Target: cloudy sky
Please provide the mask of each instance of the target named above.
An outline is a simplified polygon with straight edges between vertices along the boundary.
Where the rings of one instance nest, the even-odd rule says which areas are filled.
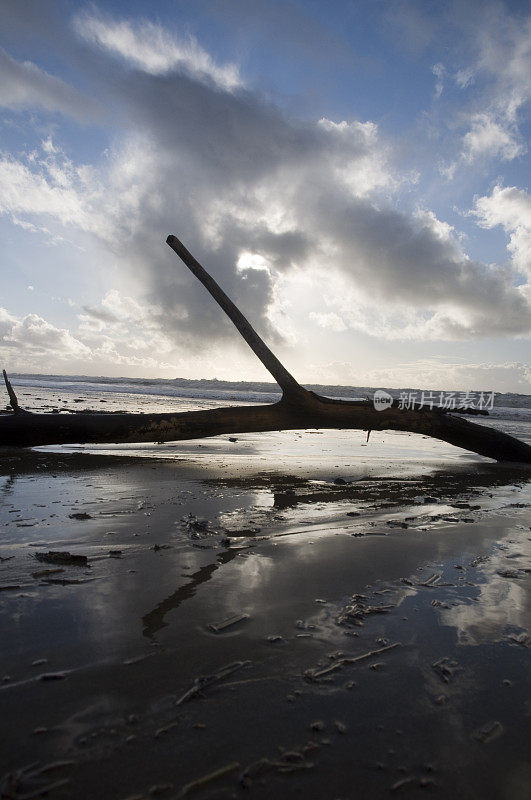
[[[527,2],[475,0],[165,0],[87,3],[64,0],[2,0],[0,11],[0,229],[3,271],[0,298],[0,348],[2,365],[10,371],[122,376],[264,379],[268,376],[208,295],[164,242],[170,232],[178,236],[220,283],[288,367],[303,382],[531,392],[531,199],[528,193],[531,74],[531,16]]]

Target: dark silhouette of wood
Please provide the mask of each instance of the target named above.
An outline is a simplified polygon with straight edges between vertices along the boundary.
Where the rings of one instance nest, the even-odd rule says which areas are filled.
[[[9,380],[5,369],[2,371],[6,387],[9,397],[11,406],[14,413],[20,413],[22,410],[19,405],[17,397]]]
[[[441,409],[400,409],[396,403],[382,411],[377,411],[371,401],[353,401],[335,400],[321,396],[302,387],[280,362],[221,288],[175,236],[168,236],[167,243],[201,282],[229,317],[245,340],[282,389],[282,399],[274,404],[231,407],[187,412],[154,414],[78,412],[74,414],[40,413],[21,413],[16,396],[4,372],[13,412],[0,415],[0,445],[20,447],[67,443],[100,443],[174,441],[237,433],[305,429],[345,429],[405,431],[429,436],[498,461],[531,463],[531,446],[502,432],[452,415]]]

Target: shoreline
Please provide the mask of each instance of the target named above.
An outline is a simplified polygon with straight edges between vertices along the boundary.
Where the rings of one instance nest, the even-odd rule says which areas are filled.
[[[346,442],[327,433],[299,440],[296,434],[179,444],[162,458],[44,450],[4,454],[1,556],[0,623],[3,643],[0,693],[10,734],[3,752],[0,774],[11,773],[30,763],[74,762],[29,779],[20,775],[20,793],[65,779],[50,793],[53,798],[145,798],[156,785],[162,797],[175,798],[184,785],[238,762],[239,766],[192,789],[195,797],[239,797],[244,795],[289,797],[300,790],[308,797],[388,797],[390,791],[414,797],[430,790],[456,797],[503,797],[509,771],[512,798],[528,797],[531,781],[525,743],[531,731],[526,711],[531,617],[530,472],[460,456],[443,460],[423,441],[382,444],[382,457],[360,459],[353,436]],[[53,550],[88,556],[86,566],[41,563],[34,556]],[[199,676],[220,675],[201,694],[177,705]],[[351,664],[343,661],[396,644],[400,646]],[[223,668],[235,661],[242,664],[224,678]],[[405,458],[389,457],[394,446]],[[63,570],[34,578],[46,569]]]

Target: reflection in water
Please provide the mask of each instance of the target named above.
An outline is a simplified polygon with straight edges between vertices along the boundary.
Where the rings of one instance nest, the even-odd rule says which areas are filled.
[[[512,539],[510,549],[506,546],[497,549],[481,569],[483,582],[479,588],[479,592],[475,601],[461,604],[447,610],[441,611],[440,618],[442,624],[456,628],[459,645],[474,645],[505,640],[511,630],[528,630],[530,623],[531,600],[528,573],[531,566],[531,547],[527,536],[523,533],[517,540]]]
[[[190,576],[191,580],[187,583],[179,588],[172,594],[161,602],[151,611],[142,617],[143,627],[143,635],[148,638],[153,638],[157,632],[168,625],[164,620],[165,616],[171,611],[176,609],[186,600],[194,596],[198,587],[209,580],[213,574],[220,566],[229,562],[238,555],[238,550],[228,550],[219,554],[217,563],[207,565],[201,568]]]

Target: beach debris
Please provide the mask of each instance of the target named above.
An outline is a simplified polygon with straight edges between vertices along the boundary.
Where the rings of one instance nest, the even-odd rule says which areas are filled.
[[[179,727],[177,722],[173,722],[169,724],[160,728],[155,732],[154,737],[155,739],[161,738],[171,731],[178,727]]]
[[[123,661],[123,665],[134,665],[154,656],[158,655],[158,651],[154,650],[156,651],[146,653],[133,657]]]
[[[111,558],[122,558],[123,553],[122,550],[109,550],[107,555]]]
[[[231,627],[239,622],[249,618],[249,615],[246,613],[242,613],[234,615],[223,621],[218,623],[209,623],[208,627],[214,632],[217,633],[230,627]]]
[[[240,777],[240,783],[243,788],[250,788],[253,779],[272,771],[276,771],[280,773],[288,773],[313,768],[313,762],[306,761],[303,754],[295,751],[287,751],[282,754],[281,760],[271,760],[267,758],[263,758],[251,764],[245,768]],[[303,753],[310,752],[309,745],[303,748]],[[311,751],[317,749],[319,745],[312,743]]]
[[[62,568],[57,568],[55,569],[48,569],[37,571],[32,573],[32,577],[36,579],[43,578],[66,571]]]
[[[73,513],[68,515],[70,519],[81,520],[85,520],[94,518],[92,516],[86,512],[75,512]]]
[[[202,694],[204,689],[210,686],[222,681],[235,672],[245,667],[250,666],[253,662],[248,661],[237,661],[227,665],[211,675],[197,677],[194,681],[192,687],[179,698],[174,705],[178,706]]]
[[[284,637],[280,635],[276,634],[278,635],[269,635],[266,640],[270,643],[284,643],[285,641]]]
[[[149,788],[148,793],[151,796],[157,796],[173,789],[173,784],[169,783],[165,784],[155,784]]]
[[[185,785],[178,794],[176,798],[180,798],[184,797],[194,790],[201,788],[239,768],[239,762],[232,762],[220,768],[205,775],[200,778]]]
[[[483,555],[479,556],[476,556],[470,563],[470,567],[475,567],[482,563],[483,563],[489,560],[489,556],[487,555]]]
[[[42,780],[48,773],[74,765],[75,761],[58,761],[48,763],[41,767],[38,762],[34,762],[20,769],[7,773],[0,780],[0,800],[28,800],[45,795],[57,788],[67,785],[70,781],[66,778],[57,780],[51,783],[45,784]]]
[[[72,554],[67,551],[49,551],[47,552],[39,552],[35,553],[35,558],[40,561],[48,563],[64,564],[69,565],[84,566],[87,564],[88,560],[87,556],[75,554]]]
[[[335,722],[334,720],[334,725],[337,732],[345,736],[348,732],[346,725],[342,722],[338,720],[337,720]]]
[[[405,522],[398,520],[387,520],[386,523],[389,527],[392,527],[406,529],[408,528],[408,524]]]
[[[504,730],[503,726],[498,720],[493,720],[476,729],[472,734],[475,739],[482,743],[488,743],[502,734]]]
[[[311,730],[316,732],[321,731],[325,729],[325,724],[322,720],[319,720],[315,721],[310,724],[310,728]]]
[[[515,569],[501,569],[496,571],[498,575],[505,578],[517,579],[523,577],[522,571]]]
[[[353,657],[349,656],[343,657],[324,668],[316,670],[306,670],[304,674],[304,678],[312,682],[326,676],[335,671],[340,669],[344,666],[354,664],[392,650],[402,645],[399,641],[391,644]]]
[[[205,519],[200,519],[190,512],[189,514],[181,518],[181,525],[192,539],[199,539],[204,538],[210,534],[218,533],[210,528],[210,521]]]
[[[397,606],[393,604],[373,605],[367,603],[368,599],[365,595],[358,594],[351,596],[351,602],[345,606],[336,618],[337,625],[361,625],[364,618],[368,615],[386,613]]]
[[[439,676],[443,682],[448,683],[452,681],[457,673],[463,669],[458,663],[458,662],[447,657],[443,657],[432,664],[432,667]]]
[[[304,755],[300,752],[296,750],[287,750],[281,753],[281,759],[286,762],[297,763],[295,762],[300,762],[304,761]]]
[[[405,787],[409,785],[415,781],[415,776],[409,776],[396,781],[390,788],[390,792],[394,792]]]
[[[516,643],[521,645],[527,648],[531,642],[531,638],[530,634],[525,631],[519,634],[513,634],[509,635],[509,639],[510,639]]]
[[[240,775],[240,783],[245,788],[249,788],[253,778],[259,777],[271,771],[275,768],[275,763],[269,759],[264,757],[246,767]]]
[[[61,680],[66,679],[69,673],[66,671],[62,671],[58,672],[42,673],[37,679],[41,682],[48,682],[57,681]]]
[[[333,480],[333,483],[336,485],[343,486],[348,484],[348,480],[347,482],[344,478],[338,477]]]
[[[420,585],[427,587],[431,587],[435,585],[440,581],[441,575],[440,573],[433,573],[430,577],[421,583]]]

